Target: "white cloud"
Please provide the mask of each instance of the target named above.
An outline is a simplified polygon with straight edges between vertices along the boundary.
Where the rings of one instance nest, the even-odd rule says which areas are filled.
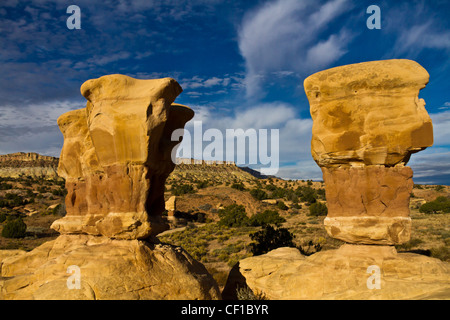
[[[105,55],[95,56],[86,60],[89,66],[87,67],[102,66],[107,65],[107,64],[118,61],[126,59],[127,59],[132,55],[128,52],[123,51],[121,52],[115,53],[107,55]]]
[[[449,136],[450,138],[450,111],[444,111],[439,113],[431,113],[429,114],[432,120],[433,125],[434,141],[434,146],[444,146],[450,144]]]
[[[432,20],[430,20],[420,24],[414,25],[407,28],[402,28],[396,42],[394,49],[397,54],[401,54],[405,53],[417,55],[422,49],[443,49],[450,50],[450,31],[441,31],[436,28]]]
[[[55,156],[59,156],[63,142],[63,138],[56,121],[60,115],[71,110],[84,107],[84,106],[77,102],[65,101],[57,101],[55,102],[48,102],[37,104],[32,104],[19,108],[12,106],[0,106],[0,154],[5,154],[15,152],[36,152],[47,155]]]
[[[338,59],[347,52],[347,51],[343,44],[347,44],[350,38],[349,34],[344,29],[337,35],[331,35],[326,41],[322,41],[318,43],[312,47],[308,49],[306,57],[307,64],[310,66],[316,66],[322,68],[332,63]]]
[[[203,156],[202,152],[206,146],[210,144],[209,140],[204,142],[201,150],[195,150],[194,143],[195,130],[200,130],[200,121],[202,132],[198,132],[202,134],[208,129],[216,129],[221,132],[223,140],[223,149],[219,153],[219,159],[225,160],[226,134],[226,129],[241,129],[245,131],[254,129],[259,134],[261,129],[268,129],[268,138],[270,139],[272,132],[270,129],[279,129],[279,139],[278,148],[279,152],[280,174],[284,175],[290,172],[296,172],[295,177],[301,178],[300,175],[304,175],[304,179],[320,179],[321,173],[311,156],[310,148],[312,121],[311,119],[302,119],[297,116],[294,107],[290,104],[278,102],[255,105],[244,110],[235,109],[234,113],[221,115],[212,108],[204,106],[191,106],[195,113],[194,118],[187,124],[185,129],[189,132],[192,141],[184,140],[179,149],[191,150],[191,156],[198,159]],[[245,150],[238,150],[236,157],[244,155],[249,159],[250,154],[259,154],[258,144],[248,145]],[[291,163],[298,163],[298,166],[292,166]],[[258,168],[258,164],[256,167],[249,163],[251,167]],[[262,138],[258,135],[258,139]]]
[[[450,152],[446,148],[432,147],[411,156],[411,160],[408,164],[413,170],[414,174],[413,179],[415,183],[428,184],[445,184],[449,185],[450,177]]]
[[[446,102],[443,104],[444,105],[438,108],[440,110],[448,110],[450,107],[450,102]]]
[[[180,80],[180,84],[183,88],[184,89],[188,89],[209,88],[219,86],[228,86],[230,83],[231,79],[228,77],[221,78],[215,77],[210,78],[206,79],[203,78],[198,76],[193,76],[195,77]]]
[[[387,33],[396,35],[396,39],[391,51],[387,56],[407,56],[411,58],[415,58],[425,49],[432,49],[450,51],[450,31],[442,27],[444,21],[440,20],[446,18],[445,15],[441,17],[442,12],[429,11],[429,6],[425,1],[403,2],[396,6],[390,6],[390,10],[384,10],[386,18],[382,19],[383,23],[382,29]]]
[[[287,71],[303,74],[311,72],[328,65],[340,58],[346,51],[346,47],[353,38],[352,34],[343,29],[333,33],[326,40],[316,43],[322,32],[327,31],[329,23],[352,7],[348,0],[333,0],[321,5],[314,1],[276,0],[267,3],[245,16],[238,32],[238,41],[240,51],[245,60],[246,66],[246,87],[248,97],[259,96],[261,85],[271,72]]]

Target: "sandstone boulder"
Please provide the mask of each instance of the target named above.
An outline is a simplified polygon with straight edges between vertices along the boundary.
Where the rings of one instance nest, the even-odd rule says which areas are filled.
[[[136,300],[142,299],[163,300],[179,299],[177,300],[220,299],[220,293],[215,281],[202,264],[196,261],[181,248],[162,244],[153,244],[139,240],[114,240],[103,236],[81,235],[61,235],[55,240],[46,243],[30,252],[17,251],[5,253],[0,250],[0,299],[28,300],[26,299],[45,300]],[[79,270],[79,287],[76,287],[74,268]]]
[[[305,79],[304,86],[310,105],[310,109],[313,122],[313,137],[311,145],[313,158],[321,166],[358,164],[391,166],[401,163],[406,164],[412,153],[417,152],[433,144],[433,133],[431,120],[424,107],[424,100],[418,98],[419,91],[425,87],[429,80],[429,73],[415,61],[402,59],[374,61],[336,67],[316,73]]]
[[[365,245],[353,245],[347,244],[336,250],[321,251],[310,256],[303,256],[294,248],[280,248],[263,255],[243,259],[239,263],[239,277],[235,274],[229,277],[226,287],[238,287],[232,282],[239,278],[240,285],[245,284],[255,293],[263,294],[267,298],[273,300],[302,300],[306,299],[339,300],[364,300],[368,299],[379,300],[432,299],[448,299],[450,295],[450,264],[437,259],[410,253],[398,253],[393,246]],[[379,268],[379,290],[375,285],[375,280],[371,265]],[[225,291],[222,296],[227,297]]]

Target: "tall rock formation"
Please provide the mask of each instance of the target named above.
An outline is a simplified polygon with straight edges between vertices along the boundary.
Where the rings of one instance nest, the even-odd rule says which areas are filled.
[[[322,170],[325,184],[328,209],[328,216],[325,221],[326,231],[333,237],[352,243],[379,244],[400,244],[408,241],[410,237],[411,223],[409,216],[409,200],[413,185],[411,168],[405,166],[412,154],[433,145],[433,132],[431,120],[424,107],[425,103],[423,99],[418,99],[419,91],[425,87],[429,79],[427,71],[416,62],[408,60],[388,60],[362,63],[334,68],[311,75],[304,82],[305,91],[309,101],[311,114],[313,121],[311,149],[313,157]]]
[[[30,252],[8,257],[1,261],[1,275],[7,280],[0,280],[0,297],[11,299],[220,299],[217,284],[202,264],[192,259],[183,249],[159,243],[155,236],[169,227],[163,218],[165,181],[175,166],[171,159],[172,149],[180,142],[171,140],[172,131],[183,127],[195,114],[190,108],[174,103],[175,98],[183,91],[174,79],[139,80],[123,75],[110,75],[87,81],[81,87],[81,94],[88,100],[86,108],[71,111],[59,117],[58,124],[64,136],[64,142],[57,171],[66,181],[66,216],[54,222],[51,227],[62,234],[57,239],[41,246]],[[68,271],[73,265],[79,272],[80,287],[75,290],[68,285]]]
[[[163,221],[161,215],[164,210],[164,182],[176,165],[171,161],[171,150],[178,142],[171,141],[171,135],[173,131],[184,126],[193,116],[193,111],[187,107],[172,103],[182,90],[178,83],[170,78],[155,80],[139,80],[121,75],[111,75],[85,82],[80,89],[88,101],[86,108],[69,112],[59,118],[58,123],[64,136],[65,141],[61,154],[58,170],[59,175],[65,178],[68,192],[66,199],[67,216],[55,222],[52,227],[61,233],[85,233],[95,235],[102,235],[118,239],[144,239],[168,229],[167,223]]]
[[[239,282],[248,286],[254,291],[262,292],[270,299],[450,299],[450,264],[436,259],[416,254],[397,252],[394,246],[410,240],[411,222],[409,215],[409,200],[413,185],[411,168],[405,166],[412,154],[433,145],[433,134],[431,121],[424,107],[425,102],[418,98],[419,91],[428,83],[429,76],[425,69],[415,62],[408,60],[388,60],[362,63],[338,67],[316,73],[305,79],[304,86],[310,105],[313,122],[311,147],[313,158],[322,169],[329,215],[324,220],[325,228],[330,236],[347,242],[337,250],[322,251],[306,257],[301,255],[293,248],[280,248],[263,255],[242,260],[230,276],[226,288],[235,288]],[[233,297],[233,292],[223,291],[223,298]]]

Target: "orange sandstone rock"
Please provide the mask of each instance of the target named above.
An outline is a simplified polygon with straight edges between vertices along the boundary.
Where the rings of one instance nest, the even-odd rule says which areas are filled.
[[[310,104],[310,109],[313,122],[312,155],[319,166],[340,165],[350,165],[355,162],[367,165],[378,165],[391,166],[401,163],[406,164],[411,154],[433,145],[433,133],[431,120],[424,107],[424,100],[418,98],[419,91],[425,87],[429,80],[429,73],[415,61],[400,59],[397,60],[374,61],[342,66],[322,71],[308,77],[304,82],[304,88]]]
[[[310,105],[311,114],[313,121],[311,149],[313,158],[322,169],[325,184],[328,209],[328,215],[324,222],[326,229],[331,236],[351,243],[392,245],[407,242],[410,237],[411,221],[409,217],[409,200],[413,185],[411,168],[405,166],[412,154],[433,145],[433,132],[431,120],[424,107],[424,100],[418,98],[419,91],[428,83],[429,77],[427,71],[414,61],[406,60],[387,60],[360,63],[333,68],[316,73],[305,79],[304,86]]]
[[[157,234],[167,229],[168,225],[161,217],[164,207],[164,184],[167,177],[173,170],[175,165],[171,160],[171,151],[178,141],[171,141],[171,135],[173,131],[184,126],[193,116],[193,111],[188,107],[173,103],[175,99],[182,89],[174,79],[139,80],[123,75],[111,75],[87,81],[81,86],[81,92],[88,100],[86,108],[69,112],[59,117],[58,124],[65,138],[58,169],[59,175],[66,179],[66,187],[68,191],[66,198],[67,216],[54,222],[52,228],[62,233],[102,235],[118,239],[143,239]]]

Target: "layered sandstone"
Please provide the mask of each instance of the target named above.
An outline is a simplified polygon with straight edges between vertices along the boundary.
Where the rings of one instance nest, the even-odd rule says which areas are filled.
[[[328,233],[333,237],[351,243],[380,244],[398,244],[406,242],[410,239],[411,221],[409,217],[409,200],[413,185],[411,168],[405,167],[411,155],[432,145],[433,141],[433,130],[431,120],[424,107],[426,102],[417,96],[429,81],[428,72],[413,60],[387,60],[368,62],[338,67],[318,72],[305,79],[304,86],[310,105],[310,109],[313,122],[311,148],[313,158],[322,169],[326,192],[328,215],[324,222]]]
[[[164,182],[175,166],[171,159],[171,151],[178,141],[171,141],[171,135],[174,130],[181,128],[193,117],[193,110],[173,102],[182,89],[174,79],[140,80],[121,75],[111,75],[85,82],[81,88],[81,92],[88,100],[86,108],[69,112],[58,118],[58,124],[65,138],[58,169],[59,175],[65,178],[67,191],[66,204],[67,215],[53,224],[52,228],[62,233],[82,233],[105,236],[120,239],[144,239],[168,229],[168,224],[163,220],[161,215],[164,210]]]
[[[412,154],[433,145],[433,133],[431,120],[425,108],[425,101],[418,97],[419,91],[425,87],[429,80],[429,73],[415,61],[399,59],[395,60],[374,61],[342,66],[322,71],[309,76],[304,82],[305,91],[310,104],[310,110],[313,121],[311,149],[314,160],[322,167],[345,165],[376,165],[391,166],[407,163]]]
[[[271,300],[303,300],[307,299],[338,300],[394,300],[417,299],[450,299],[450,265],[437,259],[410,253],[398,253],[393,246],[365,245],[355,245],[347,244],[336,250],[321,251],[310,256],[302,256],[296,248],[279,248],[260,256],[251,257],[241,260],[236,268],[230,273],[226,286],[222,295],[224,299],[236,299],[235,288],[248,286],[254,293],[259,293]],[[375,277],[371,266],[377,266],[380,271]]]
[[[56,169],[58,165],[58,158],[42,155],[35,153],[30,153],[18,152],[4,155],[0,155],[0,177],[16,178],[23,177],[41,178],[48,179],[58,179],[57,171]]]
[[[139,240],[115,240],[102,236],[80,235],[61,235],[57,239],[44,244],[30,252],[15,252],[6,257],[0,256],[0,299],[17,300],[155,300],[165,299],[175,300],[220,299],[220,293],[215,281],[202,264],[196,261],[181,248],[160,244],[153,244]],[[79,287],[75,287],[76,279],[72,268],[78,268]]]

